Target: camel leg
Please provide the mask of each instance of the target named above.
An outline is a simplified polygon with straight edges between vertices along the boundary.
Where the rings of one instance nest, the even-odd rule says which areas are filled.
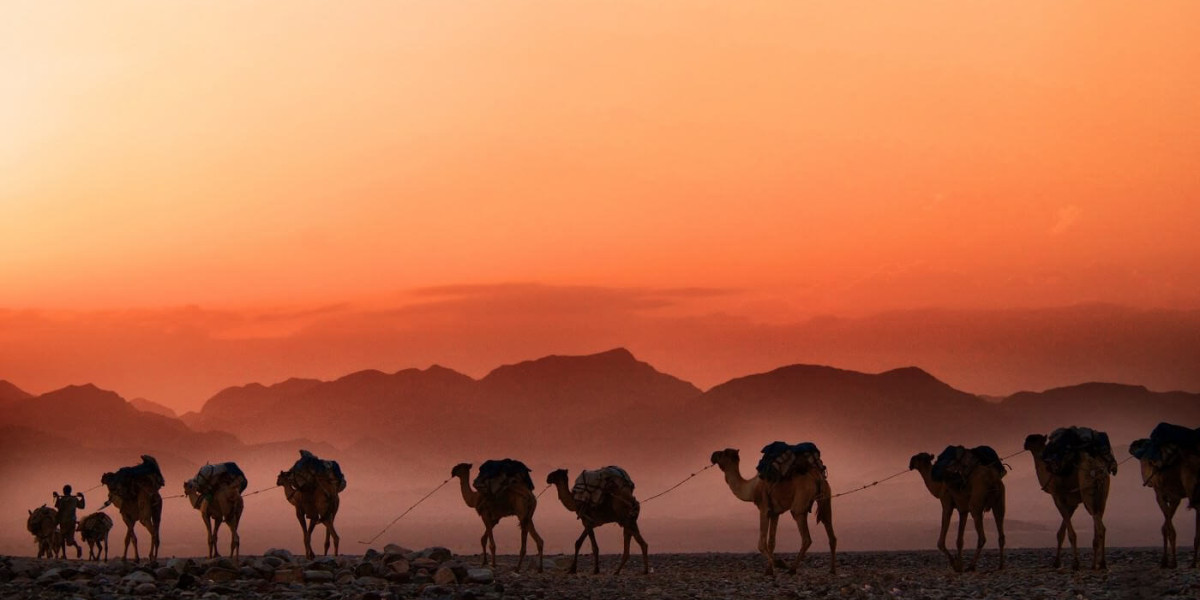
[[[768,544],[768,533],[770,529],[771,516],[764,510],[760,512],[760,527],[759,550],[766,560],[767,564],[766,571],[767,576],[774,575],[774,558],[771,550]]]
[[[152,562],[156,561],[160,544],[160,529],[162,509],[162,498],[156,494],[151,500],[149,519],[149,523],[143,523],[149,529],[151,537],[151,547],[148,556],[148,560]]]
[[[640,533],[640,529],[635,522],[631,527],[633,536],[641,548],[643,560],[643,575],[649,575],[648,552],[648,545]]]
[[[588,537],[589,529],[585,527],[579,538],[575,541],[575,551],[572,562],[567,573],[574,574],[577,572],[577,564],[581,548],[584,541]]]
[[[1093,570],[1106,569],[1106,559],[1105,555],[1106,549],[1106,528],[1102,519],[1102,514],[1093,514],[1094,531],[1093,542],[1093,557],[1092,566]]]
[[[107,562],[108,560],[108,554],[109,546],[108,533],[106,532],[102,541],[103,541],[104,561]],[[99,550],[97,555],[99,558]]]
[[[206,513],[203,518],[206,530],[208,549],[208,558],[213,558],[217,556],[216,545],[216,531],[209,516]]]
[[[531,517],[528,526],[530,534],[534,541],[537,548],[538,557],[537,568],[537,572],[540,573],[544,572],[544,556],[543,552],[544,548],[544,539],[538,534]]]
[[[493,570],[496,568],[496,557],[497,553],[496,548],[496,544],[494,536],[494,528],[495,524],[494,522],[487,532],[489,548],[491,556],[491,562]],[[520,568],[520,564],[518,564],[518,572]]]
[[[936,547],[945,554],[953,570],[958,570],[958,565],[954,557],[947,548],[946,541],[952,513],[952,508],[947,504],[943,506],[940,532]]]
[[[594,533],[594,529],[589,528],[588,533],[589,538],[593,554],[593,574],[599,574],[600,569],[598,544]]]
[[[1069,520],[1064,516],[1056,535],[1057,545],[1055,557],[1052,565],[1054,569],[1061,568],[1061,555],[1064,539],[1065,539]]]
[[[1195,531],[1193,554],[1192,562],[1191,566],[1193,569],[1197,568],[1198,562],[1200,559],[1200,509],[1198,509],[1196,518]],[[1102,523],[1100,526],[1103,527]]]
[[[837,564],[836,558],[837,542],[837,538],[834,531],[832,521],[832,511],[829,484],[825,484],[823,493],[825,498],[818,500],[818,520],[824,524],[831,555],[830,560],[830,574],[836,574]],[[824,507],[819,503],[825,502]]]
[[[302,509],[298,506],[296,509],[296,516],[300,525],[302,533],[302,537],[305,549],[305,557],[311,560],[314,555],[312,552],[310,544],[310,534],[308,529],[307,522]]]
[[[977,534],[977,548],[969,565],[966,571],[975,571],[983,548],[986,541],[986,537],[982,509],[971,511],[971,515]]]
[[[624,566],[629,557],[630,544],[632,536],[631,530],[626,527],[622,527],[623,539],[623,553],[620,561],[614,575],[618,575]]]
[[[998,569],[1003,570],[1005,566],[1005,552],[1006,538],[1004,530],[1004,521],[1006,510],[1003,498],[1000,501],[993,509],[993,516],[997,530],[999,557],[999,564]]]
[[[796,573],[800,567],[812,542],[812,537],[810,532],[806,514],[793,510],[792,515],[796,523],[801,536],[802,544],[794,563],[790,570],[791,573]]]
[[[481,538],[481,547],[482,561],[481,566],[487,567],[488,552],[487,549],[488,536],[488,532],[485,527],[485,531]]]
[[[122,519],[125,523],[127,527],[127,534],[125,538],[125,545],[122,560],[127,561],[127,556],[130,544],[132,543],[135,555],[135,563],[140,560],[137,544],[137,539],[134,529],[134,525],[136,521],[133,517],[122,514]]]
[[[231,539],[230,556],[236,560],[240,557],[240,537],[238,532],[238,528],[240,521],[241,511],[240,507],[234,510],[233,514],[231,514],[227,521],[230,531]]]
[[[1162,527],[1162,531],[1164,543],[1164,550],[1161,565],[1162,568],[1176,568],[1176,531],[1173,525],[1173,517],[1179,504],[1179,500],[1160,497],[1159,502],[1160,508],[1164,516],[1164,523]]]
[[[955,559],[956,567],[956,571],[961,572],[963,567],[962,554],[964,543],[964,538],[967,516],[966,512],[959,510],[959,518],[956,545],[956,555]]]
[[[528,533],[528,529],[525,522],[520,522],[520,529],[521,541],[520,545],[518,563],[516,568],[516,572],[520,572],[526,554]]]

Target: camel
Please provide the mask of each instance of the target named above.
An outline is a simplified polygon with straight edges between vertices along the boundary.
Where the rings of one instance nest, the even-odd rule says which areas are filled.
[[[37,558],[58,558],[62,548],[61,533],[57,530],[58,518],[57,511],[53,508],[43,505],[37,509],[28,511],[27,530],[33,535],[38,548]]]
[[[468,482],[472,465],[468,463],[461,463],[452,468],[451,475],[460,479],[462,496],[467,506],[474,509],[481,518],[485,528],[481,541],[482,553],[482,565],[486,566],[488,562],[488,552],[490,547],[492,569],[496,568],[496,546],[493,529],[503,517],[514,516],[518,519],[521,535],[521,542],[518,563],[515,570],[520,573],[526,554],[528,536],[532,536],[537,548],[537,572],[543,572],[543,540],[536,530],[532,519],[537,505],[537,500],[532,491],[532,487],[521,484],[509,485],[496,494],[484,493],[472,488]]]
[[[306,556],[310,560],[316,557],[311,544],[312,534],[318,524],[323,524],[326,530],[324,554],[328,555],[332,539],[334,557],[339,554],[340,537],[335,529],[334,522],[340,503],[339,492],[345,489],[345,480],[335,461],[322,461],[307,451],[301,450],[301,458],[291,470],[279,472],[276,484],[283,488],[287,501],[293,505],[302,530]]]
[[[941,528],[937,546],[946,556],[955,572],[962,572],[962,553],[967,512],[971,515],[975,525],[977,536],[977,549],[966,571],[974,571],[986,540],[983,523],[983,514],[988,511],[992,511],[998,533],[998,543],[1000,552],[999,569],[1003,569],[1005,562],[1004,552],[1005,538],[1003,523],[1005,508],[1005,489],[998,470],[981,465],[972,471],[966,485],[960,488],[932,478],[933,457],[930,453],[919,453],[910,459],[909,469],[919,471],[929,492],[942,503]],[[953,556],[946,547],[946,538],[952,514],[956,510],[960,513],[957,540],[957,553]]]
[[[89,550],[89,560],[100,560],[102,549],[104,560],[108,561],[108,535],[113,525],[112,519],[102,512],[96,512],[87,516],[77,524],[77,530],[81,535],[82,540],[87,543]]]
[[[1105,548],[1106,530],[1103,519],[1111,483],[1110,477],[1116,470],[1103,460],[1083,451],[1077,451],[1077,461],[1073,469],[1065,475],[1059,475],[1052,472],[1043,456],[1047,443],[1047,436],[1032,433],[1025,439],[1024,448],[1032,454],[1039,485],[1050,495],[1063,520],[1057,533],[1057,547],[1053,564],[1054,568],[1060,568],[1064,533],[1069,539],[1073,555],[1072,569],[1077,571],[1080,567],[1076,533],[1071,522],[1072,516],[1081,503],[1092,517],[1094,526],[1092,570],[1106,569]]]
[[[1179,460],[1166,467],[1153,464],[1149,455],[1140,452],[1140,447],[1149,440],[1139,440],[1131,443],[1130,452],[1139,458],[1144,486],[1153,488],[1157,503],[1164,517],[1164,523],[1161,529],[1163,537],[1163,553],[1160,565],[1164,569],[1177,567],[1176,547],[1177,535],[1173,522],[1173,518],[1182,500],[1189,499],[1189,508],[1195,508],[1197,486],[1200,481],[1200,458],[1193,453],[1188,453]],[[1195,569],[1200,562],[1200,513],[1196,521],[1196,534],[1194,540],[1191,567]]]
[[[136,534],[134,529],[135,523],[141,523],[149,532],[152,538],[147,560],[152,562],[156,560],[160,543],[160,530],[162,511],[162,498],[159,491],[165,483],[157,462],[152,456],[142,455],[142,463],[138,465],[119,469],[116,473],[108,472],[101,477],[101,483],[107,487],[109,496],[104,506],[111,504],[117,507],[127,529],[122,560],[127,560],[129,547],[132,542],[136,562],[140,561]]]
[[[770,482],[762,479],[757,475],[750,479],[743,478],[740,473],[740,458],[738,449],[726,449],[714,452],[711,456],[711,462],[719,467],[724,474],[725,480],[735,497],[742,501],[751,502],[758,508],[760,517],[760,532],[758,548],[767,562],[766,575],[774,575],[776,561],[774,553],[779,515],[789,511],[797,524],[802,540],[802,546],[789,573],[797,572],[812,542],[807,519],[813,504],[817,505],[816,522],[824,524],[831,552],[830,573],[836,575],[836,553],[837,539],[834,533],[832,522],[831,491],[822,473],[814,471],[801,475],[794,475],[778,482]]]
[[[594,529],[607,523],[616,523],[622,528],[624,539],[624,550],[615,574],[619,574],[629,558],[630,544],[631,538],[636,539],[642,551],[643,559],[643,574],[649,574],[648,559],[648,546],[640,533],[637,521],[640,510],[640,506],[631,489],[627,491],[623,489],[604,494],[599,505],[590,505],[577,502],[572,490],[567,488],[568,472],[564,468],[551,472],[547,477],[547,483],[555,486],[560,500],[566,509],[577,514],[584,527],[584,531],[575,543],[575,552],[568,573],[576,573],[580,549],[585,538],[590,539],[593,555],[593,574],[599,574],[599,553]]]
[[[184,482],[184,492],[192,506],[200,512],[206,528],[208,548],[208,558],[218,557],[217,541],[219,529],[222,523],[227,523],[231,537],[230,556],[236,559],[239,555],[240,541],[238,526],[245,505],[241,494],[246,486],[246,479],[235,463],[224,463],[220,465],[207,465],[201,469],[196,478]]]

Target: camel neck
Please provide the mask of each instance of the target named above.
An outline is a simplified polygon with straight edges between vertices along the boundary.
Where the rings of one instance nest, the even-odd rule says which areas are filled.
[[[577,506],[574,498],[564,481],[556,481],[555,484],[556,491],[559,499],[566,509],[572,512],[576,512]]]
[[[936,498],[940,498],[943,492],[945,487],[943,483],[934,481],[932,477],[932,470],[930,466],[918,467],[918,471],[921,475],[924,482],[929,492]]]
[[[749,480],[743,478],[740,473],[740,469],[739,465],[735,464],[723,470],[726,483],[737,498],[743,501],[750,502],[754,502],[754,491],[760,479],[756,476]]]
[[[465,475],[459,475],[461,492],[464,500],[468,506],[473,508],[478,505],[479,497],[479,492],[471,488],[468,482],[468,477]]]
[[[1042,448],[1029,450],[1034,462],[1037,479],[1042,490],[1048,491],[1052,480],[1052,476],[1045,462],[1041,457]]]

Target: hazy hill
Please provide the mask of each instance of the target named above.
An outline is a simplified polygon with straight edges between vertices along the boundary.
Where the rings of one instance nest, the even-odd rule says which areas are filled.
[[[133,407],[141,411],[168,417],[174,418],[178,417],[177,413],[168,407],[156,402],[143,398],[135,398],[128,401]]]

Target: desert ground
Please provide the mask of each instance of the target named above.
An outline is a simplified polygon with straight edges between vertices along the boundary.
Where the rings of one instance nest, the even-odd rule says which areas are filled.
[[[618,556],[602,554],[600,575],[591,574],[591,557],[581,557],[579,576],[565,573],[570,557],[546,556],[544,573],[514,571],[516,556],[500,556],[497,569],[480,568],[478,555],[455,556],[442,547],[417,551],[392,546],[357,556],[319,557],[311,561],[282,550],[272,550],[261,556],[244,556],[235,562],[229,559],[161,558],[155,564],[122,562],[119,557],[106,563],[0,557],[0,598],[78,598],[113,599],[132,597],[194,598],[208,600],[228,598],[341,598],[368,600],[396,598],[579,600],[642,598],[684,600],[696,598],[743,599],[876,598],[926,600],[973,598],[1040,600],[1200,598],[1200,571],[1185,567],[1190,561],[1190,549],[1180,549],[1180,569],[1159,569],[1160,550],[1149,548],[1110,548],[1107,571],[1088,571],[1089,552],[1082,552],[1084,570],[1051,569],[1053,549],[1009,549],[1006,568],[998,571],[996,550],[985,551],[978,572],[952,573],[942,555],[932,551],[848,552],[839,554],[837,575],[828,573],[828,555],[810,555],[798,574],[765,575],[760,555],[708,553],[650,555],[651,574],[641,575],[640,557],[633,556],[621,575],[612,575]]]

